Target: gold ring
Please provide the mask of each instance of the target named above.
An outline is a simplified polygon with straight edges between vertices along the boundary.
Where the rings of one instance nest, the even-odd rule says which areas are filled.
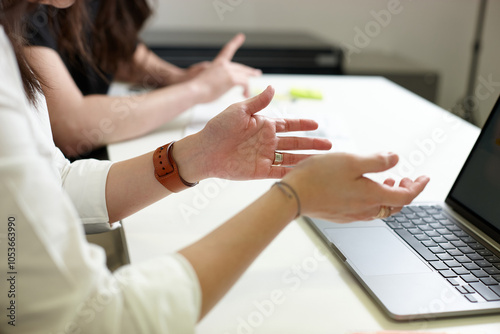
[[[275,155],[273,165],[276,166],[281,166],[282,162],[283,164],[284,155],[283,153],[277,152],[275,150]]]
[[[375,219],[381,219],[389,217],[391,214],[393,209],[392,207],[388,207],[384,205],[382,205],[381,204],[380,209],[377,215],[372,218]]]

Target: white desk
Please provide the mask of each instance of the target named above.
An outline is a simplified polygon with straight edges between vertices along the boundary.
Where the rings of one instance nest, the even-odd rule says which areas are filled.
[[[337,258],[329,253],[320,240],[303,220],[299,219],[288,226],[262,254],[227,295],[199,325],[198,332],[227,334],[240,333],[351,333],[355,331],[398,330],[423,330],[467,334],[500,334],[500,316],[468,317],[470,318],[397,323],[387,318]],[[324,97],[323,101],[276,102],[275,108],[286,108],[289,113],[308,113],[315,117],[328,114],[329,128],[320,128],[319,134],[330,135],[329,129],[341,125],[343,130],[338,142],[360,153],[391,151],[399,153],[403,164],[383,176],[416,176],[424,173],[431,177],[431,182],[418,200],[443,200],[450,188],[478,134],[479,130],[419,97],[382,78],[266,75],[252,81],[253,89],[262,89],[271,83],[276,89],[278,95],[286,93],[293,86],[322,90]],[[239,211],[266,190],[274,182],[270,180],[242,182],[207,180],[195,188],[165,199],[124,220],[132,263],[174,251],[199,238]],[[183,129],[189,120],[189,111],[170,124],[145,137],[108,147],[111,159],[117,161],[144,153],[183,135]],[[238,90],[234,90],[220,100],[226,103],[239,99]],[[345,141],[347,135],[352,142]]]

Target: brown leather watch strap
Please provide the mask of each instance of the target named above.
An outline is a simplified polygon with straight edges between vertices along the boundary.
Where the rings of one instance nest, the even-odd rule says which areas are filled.
[[[178,168],[176,163],[172,155],[172,151],[175,141],[165,145],[157,148],[153,155],[154,171],[156,179],[165,187],[172,192],[179,192],[188,188],[194,186],[198,184],[198,182],[194,183],[190,183],[186,181],[180,176]]]

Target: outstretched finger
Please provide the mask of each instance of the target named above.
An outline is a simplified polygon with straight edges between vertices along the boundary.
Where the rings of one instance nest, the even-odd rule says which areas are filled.
[[[316,121],[308,119],[276,119],[276,132],[281,132],[304,131],[310,131],[318,129],[318,124]]]
[[[244,98],[249,98],[250,96],[250,88],[248,84],[249,83],[241,83],[243,84],[239,84],[241,85],[243,89],[243,93],[242,94]]]
[[[362,157],[358,157],[359,162],[355,165],[359,167],[357,171],[359,174],[383,172],[395,166],[400,158],[396,154],[392,153],[388,153],[386,154],[376,154],[368,156]]]
[[[280,152],[282,155],[282,162],[279,163],[279,165],[276,165],[276,162],[273,162],[273,166],[271,167],[288,166],[294,166],[298,164],[300,162],[314,155],[310,154],[297,154]]]
[[[247,77],[254,76],[258,76],[262,74],[262,70],[254,68],[249,66],[237,63],[231,63],[231,68],[234,72],[239,74],[241,76]]]
[[[272,99],[274,95],[274,89],[272,86],[268,86],[263,92],[255,96],[240,103],[242,107],[247,114],[252,115],[268,106]]]
[[[392,215],[401,211],[403,207],[404,206],[396,206],[398,207],[393,206],[389,206],[390,210],[390,215]],[[396,182],[395,180],[391,178],[387,178],[383,183],[385,185],[393,188]]]
[[[245,40],[245,35],[241,33],[239,33],[224,46],[214,60],[214,62],[225,61],[231,61],[234,56],[234,55],[244,42]]]
[[[391,188],[384,187],[380,194],[381,201],[386,205],[397,207],[401,207],[409,204],[422,192],[429,181],[429,178],[426,176],[420,176],[414,182],[409,179],[403,179],[399,187],[395,187]]]
[[[233,74],[233,78],[232,78],[234,85],[240,85],[243,89],[243,96],[248,99],[251,95],[250,90],[249,78],[259,76],[263,73],[260,70],[254,69],[250,67],[238,68],[238,64],[232,63],[231,66],[234,70]]]
[[[389,178],[385,180],[383,184],[389,186],[389,187],[393,187],[395,184],[395,180],[391,178]]]
[[[277,148],[279,150],[328,150],[332,148],[332,143],[327,139],[320,138],[302,137],[279,137]]]
[[[399,186],[402,187],[407,188],[411,186],[413,182],[412,180],[406,177],[404,178],[400,181]]]

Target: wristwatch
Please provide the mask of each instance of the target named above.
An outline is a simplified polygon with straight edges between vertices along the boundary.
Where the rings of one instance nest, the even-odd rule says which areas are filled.
[[[154,171],[156,179],[165,187],[172,192],[176,193],[199,184],[197,183],[190,183],[181,178],[178,167],[172,155],[172,151],[175,141],[174,141],[166,145],[157,148],[153,155]]]

